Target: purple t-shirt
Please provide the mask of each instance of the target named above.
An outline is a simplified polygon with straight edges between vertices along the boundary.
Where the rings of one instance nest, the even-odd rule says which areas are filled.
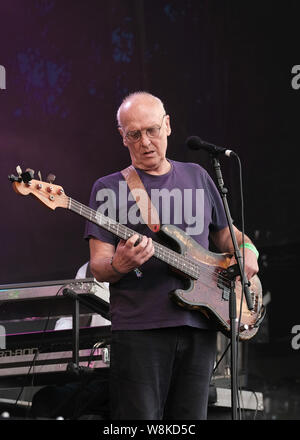
[[[139,169],[137,171],[153,204],[156,208],[159,215],[161,224],[172,224],[183,230],[204,248],[208,249],[210,231],[220,230],[228,226],[221,198],[214,183],[206,171],[199,164],[178,162],[170,160],[171,168],[169,172],[159,176],[148,174]],[[184,287],[183,281],[163,262],[153,257],[139,268],[143,276],[138,278],[136,272],[132,271],[124,276],[117,282],[110,285],[110,300],[112,330],[146,329],[187,325],[200,328],[215,328],[213,322],[207,319],[200,311],[183,309],[169,298],[168,293],[173,290]],[[141,219],[139,210],[121,173],[119,172],[98,179],[93,186],[90,199],[90,208],[97,210],[143,235],[149,236],[157,242],[157,237]],[[111,233],[95,224],[88,221],[86,224],[85,239],[92,237],[117,246],[119,239]]]

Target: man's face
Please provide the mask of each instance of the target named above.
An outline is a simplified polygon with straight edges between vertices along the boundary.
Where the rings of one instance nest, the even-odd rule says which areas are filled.
[[[142,97],[133,100],[123,106],[120,116],[121,121],[121,126],[119,130],[123,139],[123,143],[129,150],[132,162],[134,166],[148,172],[159,173],[165,172],[169,166],[166,158],[167,142],[167,138],[171,133],[169,116],[165,114],[163,107],[158,102],[148,98]]]

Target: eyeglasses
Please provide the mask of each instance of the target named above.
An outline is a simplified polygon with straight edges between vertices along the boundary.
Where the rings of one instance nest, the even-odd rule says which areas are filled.
[[[125,134],[125,136],[129,141],[133,142],[137,142],[141,139],[142,135],[142,131],[145,131],[148,137],[151,138],[155,138],[159,136],[161,127],[162,127],[164,117],[167,115],[165,113],[163,116],[162,122],[160,126],[155,126],[147,128],[143,130],[138,130],[130,131]]]

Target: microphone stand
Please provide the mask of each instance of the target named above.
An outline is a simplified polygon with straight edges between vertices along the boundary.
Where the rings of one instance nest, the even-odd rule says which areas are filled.
[[[216,174],[218,186],[222,200],[232,240],[233,243],[234,253],[237,263],[238,271],[229,270],[228,274],[231,279],[229,302],[230,331],[231,347],[231,397],[232,419],[237,421],[237,385],[236,381],[237,369],[237,319],[236,304],[235,283],[234,279],[236,275],[241,275],[242,285],[244,291],[247,304],[249,310],[253,309],[252,299],[249,288],[249,284],[243,270],[242,262],[242,258],[233,228],[233,224],[227,200],[228,189],[224,187],[224,183],[219,160],[217,157],[217,153],[211,153],[212,163]]]

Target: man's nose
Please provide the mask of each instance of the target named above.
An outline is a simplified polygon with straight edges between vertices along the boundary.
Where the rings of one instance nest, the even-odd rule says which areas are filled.
[[[141,144],[144,146],[148,147],[151,143],[151,141],[146,132],[146,130],[143,130],[141,133]]]

